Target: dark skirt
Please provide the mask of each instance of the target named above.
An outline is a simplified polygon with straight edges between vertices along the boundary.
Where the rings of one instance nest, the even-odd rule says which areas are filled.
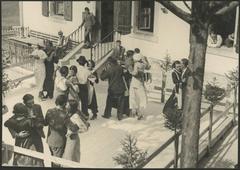
[[[54,87],[54,82],[53,78],[54,70],[54,62],[52,61],[46,61],[48,60],[45,61],[46,75],[43,87],[43,91],[47,91],[47,96],[51,98],[53,97]]]
[[[177,99],[174,92],[173,92],[169,98],[166,102],[164,106],[163,111],[162,110],[163,114],[164,114],[166,115],[170,113],[176,113],[177,109]]]

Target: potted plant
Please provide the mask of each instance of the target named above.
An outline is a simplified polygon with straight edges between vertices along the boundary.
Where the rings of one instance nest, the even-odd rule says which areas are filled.
[[[212,82],[206,84],[205,87],[204,96],[206,100],[210,101],[210,104],[213,105],[224,98],[225,90],[225,89],[218,86],[218,83],[216,77],[214,77],[212,81]]]
[[[21,82],[22,81],[14,82],[10,79],[9,78],[7,73],[2,73],[2,114],[4,114],[8,112],[8,108],[6,104],[5,103],[5,96],[7,92],[11,89],[18,87],[18,86]]]

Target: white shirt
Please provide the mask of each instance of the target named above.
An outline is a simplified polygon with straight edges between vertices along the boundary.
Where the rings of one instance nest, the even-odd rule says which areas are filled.
[[[61,76],[59,70],[58,70],[56,74],[56,80],[55,78],[56,87],[61,90],[64,91],[66,91],[68,87],[67,87],[66,83],[67,79],[66,78]]]
[[[33,51],[31,55],[38,56],[39,58],[40,59],[35,59],[35,64],[38,64],[36,65],[40,64],[44,64],[44,61],[47,57],[46,53],[42,50],[37,49]]]
[[[221,46],[222,42],[223,41],[221,36],[219,35],[217,35],[217,39],[215,41],[209,34],[207,43],[208,47],[213,47],[217,48]]]
[[[91,74],[92,73],[88,70],[89,69],[83,66],[79,65],[77,68],[78,72],[77,70],[77,77],[78,79],[80,84],[86,84],[88,80],[88,78]]]

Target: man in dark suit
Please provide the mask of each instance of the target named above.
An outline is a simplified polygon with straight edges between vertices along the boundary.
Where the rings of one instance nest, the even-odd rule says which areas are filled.
[[[33,135],[33,142],[35,146],[37,151],[39,152],[43,152],[43,148],[42,139],[40,138],[45,138],[45,135],[43,130],[44,124],[44,119],[41,106],[37,104],[34,104],[34,98],[31,94],[27,94],[23,96],[23,102],[27,108],[28,110],[28,116],[33,119],[34,125],[33,132],[32,137]]]
[[[116,47],[114,48],[113,49],[112,57],[119,61],[123,61],[126,59],[124,57],[125,49],[122,45],[121,47],[121,42],[122,41],[118,40],[116,42]]]
[[[42,138],[45,138],[45,135],[43,130],[44,124],[44,119],[41,106],[37,104],[34,104],[34,98],[31,94],[27,94],[23,96],[23,102],[27,108],[28,112],[28,117],[32,119],[33,121],[33,127],[30,135],[32,139],[32,141],[36,149],[36,151],[43,153],[43,147]],[[43,160],[37,159],[36,160],[43,166]]]
[[[114,102],[117,109],[117,114],[118,120],[121,120],[122,119],[122,115],[124,111],[124,93],[126,89],[124,84],[123,77],[123,69],[117,62],[115,58],[110,57],[108,60],[109,64],[103,71],[100,76],[101,80],[108,80],[109,84],[108,90],[108,94],[106,104],[104,115],[101,117],[107,118],[111,117],[111,111],[114,104]]]
[[[65,136],[67,132],[66,122],[67,114],[66,106],[67,102],[67,97],[64,95],[60,95],[58,96],[57,97],[55,102],[56,106],[57,107],[48,110],[45,117],[45,125],[48,126],[47,142],[49,146],[50,151],[52,155],[58,157],[62,157],[62,156],[64,152],[66,142],[66,138]],[[60,165],[53,163],[52,162],[52,167],[60,167]]]
[[[184,106],[184,102],[185,98],[187,85],[187,81],[189,77],[190,75],[191,77],[191,71],[188,66],[189,62],[188,59],[184,58],[181,60],[182,66],[182,73],[181,77],[182,85],[182,107]]]

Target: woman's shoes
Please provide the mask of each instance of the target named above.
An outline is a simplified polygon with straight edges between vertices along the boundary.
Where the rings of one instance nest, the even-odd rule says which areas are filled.
[[[90,120],[93,120],[97,119],[97,115],[93,115]]]

